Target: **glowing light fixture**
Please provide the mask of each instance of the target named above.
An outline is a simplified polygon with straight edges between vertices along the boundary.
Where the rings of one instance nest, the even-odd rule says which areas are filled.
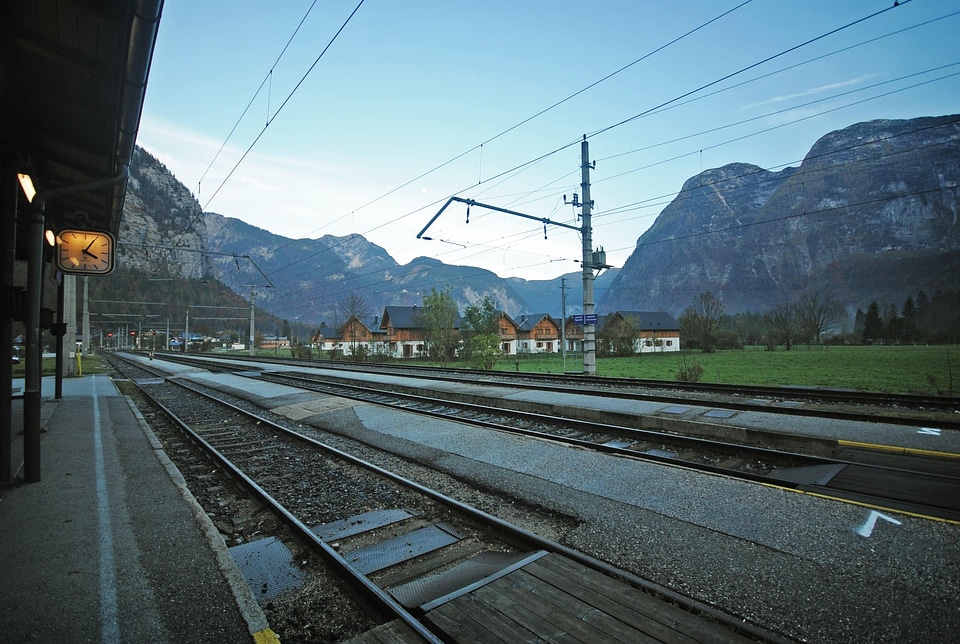
[[[18,177],[22,190],[27,198],[28,202],[32,202],[37,192],[34,186],[30,175],[26,174],[18,173]]]
[[[49,229],[45,229],[45,239],[49,246],[54,247],[56,244],[57,239],[56,235],[53,230]]]

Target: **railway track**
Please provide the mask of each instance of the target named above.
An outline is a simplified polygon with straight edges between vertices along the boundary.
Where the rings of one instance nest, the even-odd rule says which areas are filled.
[[[571,408],[574,416],[558,415],[558,405],[550,405],[550,410],[504,410],[504,397],[468,402],[441,396],[441,391],[423,396],[421,387],[379,383],[368,379],[361,381],[285,371],[255,372],[257,378],[330,394],[410,410],[440,418],[452,418],[478,426],[559,442],[574,446],[730,476],[881,508],[952,521],[960,521],[960,458],[945,454],[878,451],[872,448],[834,443],[830,455],[770,448],[754,444],[732,443],[672,432],[623,426],[583,419],[581,407]],[[192,360],[214,370],[234,371],[229,362]],[[823,442],[817,441],[813,446],[823,453]]]
[[[870,449],[846,447],[837,456],[829,458],[760,447],[573,419],[536,412],[506,411],[497,406],[452,401],[432,396],[376,390],[370,382],[352,385],[340,381],[330,382],[312,375],[272,372],[259,375],[259,379],[356,399],[483,427],[618,455],[710,472],[925,516],[960,522],[960,458],[937,458],[930,455],[879,453]]]
[[[629,613],[641,609],[652,613],[642,619],[623,614],[623,606],[600,609],[593,634],[607,635],[603,628],[614,628],[619,637],[651,636],[668,641],[682,633],[716,629],[722,639],[777,639],[747,626],[736,626],[727,616],[508,523],[398,475],[224,401],[217,402],[223,409],[211,412],[209,400],[184,409],[185,399],[208,395],[194,387],[187,393],[157,375],[135,378],[144,392],[181,426],[181,430],[277,514],[301,542],[322,556],[369,606],[387,637],[408,641],[471,641],[463,629],[492,628],[480,616],[462,607],[513,594],[512,603],[534,600],[549,587],[554,594],[574,588],[578,604],[613,595],[629,597]],[[359,508],[311,493],[318,487],[328,487],[334,471],[341,486],[364,486],[368,491],[358,495],[370,501]],[[545,624],[556,629],[571,616],[555,607]],[[573,629],[586,629],[576,618],[566,625]],[[589,641],[590,630],[579,633]]]
[[[879,423],[894,423],[920,427],[934,423],[941,429],[960,431],[960,397],[882,393],[824,388],[750,386],[575,375],[541,374],[449,369],[411,365],[357,364],[338,361],[275,359],[264,357],[244,357],[225,354],[216,356],[216,362],[230,362],[291,365],[351,372],[420,377],[449,382],[480,383],[491,385],[504,384],[516,389],[541,390],[633,400],[654,401],[675,404],[717,406],[740,411],[763,411],[776,414]],[[174,353],[162,355],[166,360],[202,360],[209,365],[211,356],[186,356]]]

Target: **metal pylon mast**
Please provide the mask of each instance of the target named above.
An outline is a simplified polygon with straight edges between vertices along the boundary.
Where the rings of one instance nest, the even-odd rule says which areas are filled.
[[[424,234],[448,207],[455,202],[467,204],[469,217],[469,206],[475,206],[541,222],[545,232],[548,225],[562,227],[580,232],[582,239],[582,261],[584,327],[583,352],[583,373],[589,375],[596,374],[596,358],[595,339],[597,318],[595,313],[594,290],[594,271],[609,268],[603,249],[594,251],[592,247],[592,235],[591,212],[593,202],[590,196],[590,170],[594,168],[594,163],[589,161],[589,149],[586,135],[583,135],[581,146],[582,168],[582,178],[581,187],[583,198],[582,204],[577,195],[573,194],[573,201],[565,202],[582,208],[582,225],[578,227],[476,201],[453,196],[446,202],[417,235],[417,239],[433,240]]]

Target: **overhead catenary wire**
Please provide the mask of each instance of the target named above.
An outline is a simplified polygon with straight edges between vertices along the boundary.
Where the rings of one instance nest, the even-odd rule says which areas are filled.
[[[615,123],[585,135],[587,139],[603,134],[665,107],[744,73],[835,34],[907,4],[914,0],[904,0],[891,6],[850,22],[774,54],[707,83],[667,101]]]
[[[895,8],[891,6],[855,20],[779,52],[697,88],[626,119],[587,134],[587,138],[604,133],[704,90],[782,56],[883,14]],[[478,149],[478,145],[400,185],[325,225],[327,225],[354,214],[447,165]],[[579,138],[566,144],[483,180],[481,184],[493,181],[560,152],[579,143]],[[444,201],[441,198],[370,229],[360,234],[366,235],[390,224],[395,223]],[[515,126],[484,142],[487,143],[512,130]],[[463,188],[467,191],[479,184],[472,184]],[[906,0],[898,6],[903,6],[913,0]],[[281,267],[274,272],[279,272],[288,267]],[[302,262],[307,258],[302,258],[294,264]]]
[[[712,24],[750,3],[753,0],[746,0],[660,46],[646,53],[640,57],[541,110],[449,159],[439,164],[386,192],[319,227],[307,232],[305,236],[313,234],[372,205],[478,150],[482,151],[483,146],[488,144],[523,126],[630,68]],[[570,143],[530,161],[521,164],[487,179],[480,177],[476,185],[480,185],[501,177],[579,143],[580,138]]]
[[[197,184],[197,195],[199,200],[201,186],[204,179],[216,162],[225,147],[232,137],[266,84],[271,83],[270,89],[272,92],[272,77],[274,71],[317,3],[317,0],[313,0],[279,54],[250,100],[202,174]],[[269,98],[268,100],[266,123],[269,124],[271,119],[269,111]]]
[[[392,221],[397,221],[402,218],[423,210],[429,207],[433,204],[428,204],[428,205],[421,208],[415,211],[413,211],[410,213],[408,213],[402,217],[398,218]],[[416,178],[405,184],[403,185],[405,186],[410,184],[417,180],[417,178]],[[370,230],[372,231],[383,227],[383,225],[382,225],[372,229]],[[523,167],[521,166],[517,166],[513,169],[515,169],[518,167]],[[438,200],[437,202],[433,202],[436,203],[443,200]],[[421,175],[421,177],[424,176],[426,175]],[[353,212],[357,212],[355,211],[350,211]],[[852,23],[850,24],[854,24],[856,23]],[[831,32],[829,33],[833,33],[835,32]],[[277,270],[281,270],[283,269],[279,269]],[[875,13],[874,15],[876,15]],[[474,149],[476,149],[475,147]],[[420,178],[419,176],[418,178]],[[403,187],[402,185],[401,187]],[[386,225],[385,223],[384,225]],[[369,230],[368,232],[370,232]]]
[[[829,151],[819,155],[807,156],[806,160],[813,161],[824,159],[834,155],[844,154],[861,147],[883,143],[900,137],[917,134],[930,129],[938,129],[954,123],[960,122],[960,118],[956,120],[934,124],[891,135],[874,140],[855,144],[839,149]],[[487,250],[503,250],[508,247],[501,245],[473,241],[469,246],[474,247],[483,247],[483,249],[460,257],[464,260]],[[518,238],[510,244],[539,236],[539,228],[532,228],[523,231],[519,231],[507,238]],[[694,189],[683,191],[671,200],[663,203],[679,203],[690,197],[683,192],[692,193]],[[769,172],[762,168],[758,170],[733,177],[727,177],[722,181],[728,181],[745,178],[758,172]],[[915,148],[910,149],[894,151],[883,157],[913,153]],[[698,190],[712,186],[719,182],[707,182],[694,187]],[[770,219],[751,223],[750,226],[766,223],[774,223],[780,219]],[[372,272],[355,275],[354,279],[375,275],[379,271],[370,271]],[[608,248],[608,251],[624,250],[634,248],[635,244],[621,248]],[[303,303],[303,296],[306,291],[301,290],[297,294],[298,300]],[[717,232],[729,231],[723,228],[723,231],[706,231],[702,234],[711,234]],[[804,173],[799,171],[794,177],[802,177]],[[820,214],[820,211],[811,211],[809,215]],[[483,275],[490,272],[484,270],[476,275]],[[613,208],[614,212],[627,206]],[[671,195],[664,195],[656,198],[665,198]],[[326,285],[322,285],[315,288],[319,290]],[[528,254],[537,255],[528,251],[523,251]],[[551,258],[550,262],[543,263],[550,263],[557,258]],[[855,206],[861,204],[849,204],[849,206]],[[657,243],[663,243],[670,240],[664,240]],[[796,162],[792,161],[782,167]],[[604,216],[612,213],[604,212]],[[326,296],[332,295],[327,291]],[[631,207],[636,204],[627,204]],[[728,230],[737,228],[733,227]]]

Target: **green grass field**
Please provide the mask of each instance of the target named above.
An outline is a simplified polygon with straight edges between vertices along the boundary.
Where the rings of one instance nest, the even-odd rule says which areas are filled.
[[[960,345],[937,345],[933,346],[881,346],[801,347],[790,350],[766,351],[759,347],[749,347],[743,351],[726,351],[709,354],[647,354],[622,358],[598,358],[597,373],[602,376],[666,380],[677,380],[681,359],[700,364],[703,369],[702,382],[717,383],[845,388],[879,392],[960,395]],[[504,356],[497,363],[495,370],[539,373],[563,373],[564,363],[560,354],[532,354],[519,356]],[[99,355],[83,358],[82,369],[84,374],[105,372]],[[577,354],[567,354],[566,372],[582,372],[582,358]],[[43,375],[53,375],[54,359],[44,358]],[[14,377],[23,377],[23,363],[13,367]],[[282,351],[275,357],[289,357],[289,351]],[[463,367],[460,363],[453,362],[449,367]],[[416,361],[417,365],[432,364]]]
[[[802,347],[791,350],[766,351],[759,347],[750,347],[743,351],[726,351],[709,354],[691,353],[684,356],[685,360],[698,362],[703,368],[702,382],[736,384],[815,386],[858,389],[868,391],[960,395],[960,346],[947,346],[880,346]],[[602,376],[670,380],[676,380],[680,365],[681,355],[664,353],[620,358],[598,358],[597,373]],[[563,370],[562,357],[555,354],[500,358],[496,370],[544,373],[559,373]],[[566,371],[579,372],[582,368],[581,356],[567,354]]]

